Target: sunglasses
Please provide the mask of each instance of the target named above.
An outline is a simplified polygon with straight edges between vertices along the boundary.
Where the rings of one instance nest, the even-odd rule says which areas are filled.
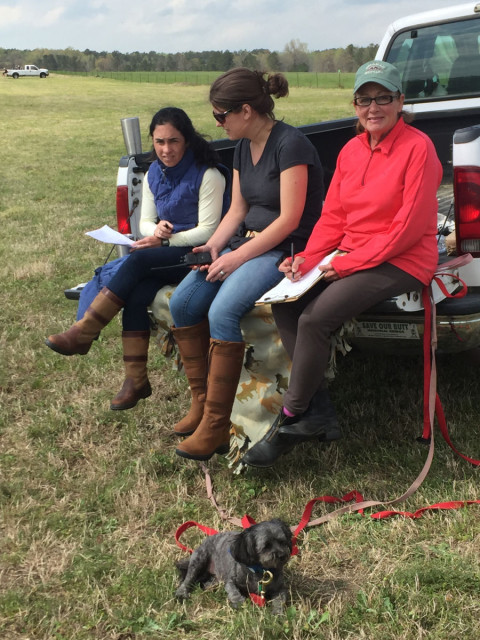
[[[213,111],[212,110],[212,114],[216,121],[220,123],[220,124],[224,124],[226,120],[227,115],[233,111],[233,107],[221,113],[217,113]]]

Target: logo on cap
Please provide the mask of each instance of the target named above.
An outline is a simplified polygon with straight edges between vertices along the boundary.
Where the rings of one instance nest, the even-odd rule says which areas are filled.
[[[369,65],[368,65],[366,69],[365,68],[365,73],[374,72],[380,72],[384,71],[385,67],[385,66],[382,65],[377,63],[373,63]]]

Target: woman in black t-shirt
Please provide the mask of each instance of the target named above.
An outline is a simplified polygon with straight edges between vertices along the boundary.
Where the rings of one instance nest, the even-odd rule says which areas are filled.
[[[178,286],[169,303],[174,323],[173,331],[191,388],[192,404],[189,414],[175,426],[174,431],[178,436],[189,436],[175,449],[179,456],[199,460],[207,460],[215,453],[227,453],[229,449],[230,415],[243,363],[245,345],[240,328],[240,319],[254,307],[255,301],[284,277],[277,268],[280,260],[294,247],[295,253],[302,250],[320,214],[324,195],[322,167],[316,150],[307,138],[296,128],[274,119],[272,94],[278,98],[288,95],[288,83],[282,74],[273,74],[266,79],[263,73],[236,67],[221,76],[211,86],[210,93],[213,115],[230,139],[240,140],[235,150],[231,207],[208,243],[193,250],[211,252],[212,264],[193,270]]]

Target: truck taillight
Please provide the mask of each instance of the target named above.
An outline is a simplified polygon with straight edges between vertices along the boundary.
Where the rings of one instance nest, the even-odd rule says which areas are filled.
[[[456,245],[458,254],[471,253],[473,257],[480,257],[480,168],[473,166],[462,166],[454,168],[454,190],[455,212]]]
[[[116,203],[117,225],[118,231],[123,234],[131,234],[130,217],[128,198],[128,186],[118,186],[116,194]]]

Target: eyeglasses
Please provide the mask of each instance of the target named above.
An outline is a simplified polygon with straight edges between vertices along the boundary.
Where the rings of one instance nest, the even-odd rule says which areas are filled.
[[[363,96],[361,97],[356,97],[353,101],[356,106],[365,107],[370,106],[373,100],[378,105],[386,105],[391,104],[394,100],[398,98],[398,95],[378,95],[380,96],[372,97]]]
[[[224,124],[226,120],[227,115],[233,111],[233,107],[221,113],[217,113],[213,111],[212,112],[213,116],[217,122],[221,123],[219,124]]]

